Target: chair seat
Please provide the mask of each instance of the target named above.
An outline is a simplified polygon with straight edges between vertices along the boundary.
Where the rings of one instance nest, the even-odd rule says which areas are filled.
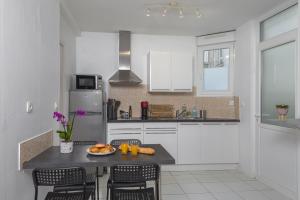
[[[83,192],[69,193],[63,193],[49,192],[46,197],[45,200],[88,200],[91,194],[92,193],[87,191],[85,194],[85,196]]]
[[[109,188],[118,188],[133,187],[144,187],[145,189],[146,185],[146,181],[138,182],[121,182],[123,183],[114,182],[112,185],[112,182],[110,178],[109,177],[107,184]]]
[[[144,189],[134,190],[129,190],[119,189],[113,190],[113,195],[112,193],[113,199],[114,200],[154,200],[154,189],[152,188],[148,188]]]

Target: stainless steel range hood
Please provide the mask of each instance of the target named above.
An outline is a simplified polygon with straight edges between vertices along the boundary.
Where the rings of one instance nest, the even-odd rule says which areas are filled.
[[[128,86],[133,85],[137,85],[141,83],[142,81],[140,78],[131,71],[131,33],[128,31],[120,31],[119,34],[119,64],[118,71],[114,73],[112,77],[109,79],[109,83],[112,85]]]

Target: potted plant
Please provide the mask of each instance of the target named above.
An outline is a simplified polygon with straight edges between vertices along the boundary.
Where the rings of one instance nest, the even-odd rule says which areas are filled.
[[[280,105],[276,105],[276,110],[278,115],[278,119],[281,120],[286,120],[287,118],[288,110],[289,106],[285,104],[278,104]]]
[[[73,150],[73,143],[71,139],[72,137],[74,121],[76,116],[77,116],[81,117],[86,115],[86,112],[83,110],[78,109],[74,114],[71,120],[67,120],[65,116],[62,113],[58,112],[54,112],[53,114],[53,118],[55,118],[57,122],[59,122],[63,128],[63,130],[57,130],[56,132],[58,133],[61,140],[60,145],[60,152],[63,153],[71,153]]]

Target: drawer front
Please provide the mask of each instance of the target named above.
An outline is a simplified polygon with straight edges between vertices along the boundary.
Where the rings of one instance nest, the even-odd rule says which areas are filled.
[[[116,134],[118,133],[113,134],[109,134],[107,138],[107,143],[109,143],[113,140],[120,139],[137,139],[141,141],[143,144],[144,142],[144,138],[142,132],[138,133],[133,133],[129,134],[127,133],[122,133]]]
[[[143,123],[108,123],[108,127],[107,129],[109,133],[112,132],[117,132],[119,131],[124,132],[122,131],[128,132],[133,131],[135,132],[144,130],[143,129]]]
[[[147,131],[168,131],[166,130],[172,131],[176,131],[177,129],[177,123],[164,123],[158,122],[156,123],[144,123],[144,130]]]

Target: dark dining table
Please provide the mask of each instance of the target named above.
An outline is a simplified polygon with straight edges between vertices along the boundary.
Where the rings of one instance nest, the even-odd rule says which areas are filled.
[[[45,151],[28,161],[23,163],[23,169],[48,168],[73,167],[93,167],[97,168],[102,166],[107,167],[114,165],[123,164],[140,164],[155,163],[159,165],[168,165],[175,164],[175,160],[167,151],[162,145],[158,144],[145,144],[141,146],[155,148],[155,155],[138,154],[137,156],[133,156],[129,153],[125,155],[121,154],[121,152],[117,150],[115,153],[108,155],[104,156],[100,156],[88,155],[87,150],[91,145],[74,145],[73,151],[72,153],[64,154],[60,153],[60,148],[56,146],[51,147]],[[99,198],[99,194],[97,189],[97,199]],[[98,186],[98,179],[97,184]]]

